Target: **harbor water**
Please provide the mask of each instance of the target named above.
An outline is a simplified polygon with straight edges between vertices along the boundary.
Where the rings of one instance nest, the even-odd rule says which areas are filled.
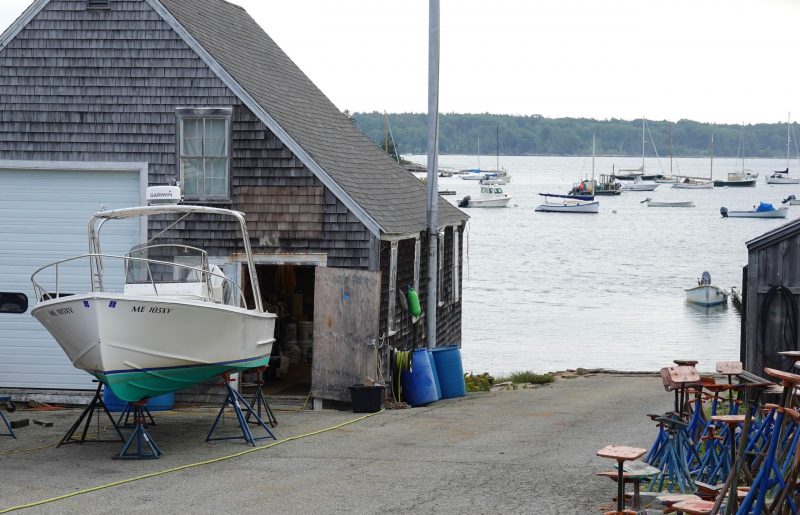
[[[766,178],[772,171],[786,169],[786,159],[747,159],[746,168],[760,174],[756,188],[673,189],[666,183],[651,192],[628,192],[616,197],[600,197],[600,214],[538,213],[533,211],[541,201],[540,192],[565,193],[582,177],[591,176],[591,157],[500,157],[500,163],[513,177],[504,189],[514,197],[509,208],[471,209],[464,243],[462,356],[465,372],[500,374],[522,370],[545,372],[581,367],[637,371],[655,371],[678,358],[699,360],[698,370],[713,371],[716,361],[739,359],[741,317],[734,305],[706,308],[686,303],[684,289],[693,286],[703,271],[710,271],[714,285],[741,288],[742,269],[748,260],[745,242],[800,216],[800,206],[791,206],[788,219],[721,218],[719,210],[723,205],[731,210],[747,210],[763,200],[777,206],[790,193],[800,198],[800,185],[767,185]],[[461,168],[496,168],[495,156],[439,156],[440,167]],[[445,197],[454,204],[465,195],[479,196],[478,181],[465,181],[457,176],[439,179],[439,190],[455,190],[457,195]],[[709,159],[679,159],[672,164],[674,173],[708,178]],[[597,157],[595,175],[621,168],[637,168],[642,158]],[[741,165],[741,159],[714,159],[714,178],[721,179]],[[641,203],[646,197],[663,201],[694,200],[694,208],[655,208]],[[669,173],[669,158],[647,158],[646,173]],[[789,171],[800,175],[800,163],[792,160]],[[406,156],[412,161],[425,165],[426,156]]]

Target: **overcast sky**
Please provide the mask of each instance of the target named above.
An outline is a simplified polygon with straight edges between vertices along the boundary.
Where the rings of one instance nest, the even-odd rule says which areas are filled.
[[[784,122],[790,110],[800,119],[800,29],[800,0],[441,0],[441,67],[440,112],[482,112],[563,117],[681,119],[723,123]],[[341,110],[356,111],[427,112],[428,1],[422,0],[233,0],[244,7],[268,33]],[[30,0],[1,0],[0,24],[4,29],[28,6]]]

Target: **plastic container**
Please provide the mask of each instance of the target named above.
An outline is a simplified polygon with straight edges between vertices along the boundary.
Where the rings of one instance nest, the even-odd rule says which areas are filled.
[[[146,406],[150,411],[164,411],[173,409],[175,404],[175,392],[151,398],[147,401]],[[124,410],[127,402],[117,397],[108,387],[104,387],[103,392],[103,400],[109,410],[113,412],[120,412]]]
[[[419,406],[435,402],[438,398],[431,365],[427,349],[418,349],[413,352],[411,360],[411,370],[402,372],[401,377],[402,397],[410,406]]]
[[[428,355],[430,363],[436,389],[437,395],[437,400],[441,399],[442,397],[441,389],[434,357],[432,350],[428,349]]]
[[[455,346],[447,346],[435,348],[431,350],[436,366],[438,378],[440,386],[442,399],[461,397],[466,396],[466,388],[464,377],[461,355],[459,347]]]
[[[384,385],[369,385],[357,384],[349,387],[352,403],[353,411],[357,413],[373,413],[383,410],[386,386]]]

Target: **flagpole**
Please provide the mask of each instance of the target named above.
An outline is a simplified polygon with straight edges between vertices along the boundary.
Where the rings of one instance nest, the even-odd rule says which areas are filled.
[[[439,58],[440,40],[440,7],[439,0],[429,0],[429,71],[428,94],[428,156],[427,165],[428,207],[427,212],[429,252],[428,269],[427,308],[427,348],[435,348],[437,343],[437,328],[438,246],[438,135]]]

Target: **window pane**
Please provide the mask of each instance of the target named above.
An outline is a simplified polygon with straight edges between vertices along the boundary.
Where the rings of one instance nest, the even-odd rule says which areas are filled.
[[[208,196],[224,197],[227,196],[227,189],[226,187],[227,183],[224,179],[220,179],[206,178],[205,183],[205,194]]]
[[[205,159],[205,167],[206,177],[209,178],[223,179],[226,178],[227,172],[227,159]]]
[[[200,188],[203,175],[202,170],[203,164],[201,159],[191,159],[183,158],[181,160],[182,176],[182,185],[183,193],[188,196],[199,196],[202,192]]]
[[[205,119],[205,125],[203,147],[203,155],[208,156],[222,156],[227,154],[226,143],[227,138],[226,129],[226,121],[223,119]]]
[[[182,148],[182,155],[187,156],[198,156],[202,155],[202,119],[190,119],[192,118],[182,120],[183,126],[182,137],[183,141]]]

